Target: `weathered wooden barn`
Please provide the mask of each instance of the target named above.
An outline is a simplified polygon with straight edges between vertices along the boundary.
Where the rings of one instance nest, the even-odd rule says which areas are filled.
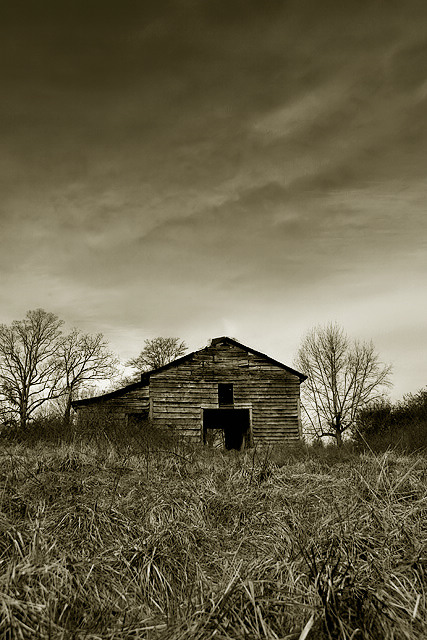
[[[227,449],[237,449],[254,444],[272,444],[299,440],[301,433],[301,426],[299,402],[300,394],[300,384],[306,379],[305,375],[229,337],[221,337],[212,340],[206,348],[190,353],[164,366],[141,375],[141,380],[118,390],[96,397],[75,401],[72,406],[83,416],[89,417],[92,412],[101,410],[126,425],[141,424],[141,429],[146,428],[148,418],[152,427],[172,428],[179,434],[200,442],[208,443],[214,441],[216,434],[221,436]]]

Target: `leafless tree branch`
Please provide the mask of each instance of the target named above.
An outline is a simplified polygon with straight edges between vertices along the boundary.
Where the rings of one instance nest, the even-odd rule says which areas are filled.
[[[152,339],[145,339],[144,348],[138,356],[128,361],[126,366],[131,366],[142,372],[158,368],[184,355],[187,351],[187,347],[184,341],[180,341],[179,338],[171,337],[160,337]]]
[[[391,367],[381,363],[372,342],[351,342],[342,329],[336,324],[329,324],[324,327],[316,327],[304,338],[299,349],[295,363],[298,369],[306,373],[308,377],[301,389],[302,403],[309,424],[314,432],[320,437],[331,436],[335,438],[339,446],[342,442],[342,434],[353,426],[358,411],[371,401],[381,396],[390,383]]]

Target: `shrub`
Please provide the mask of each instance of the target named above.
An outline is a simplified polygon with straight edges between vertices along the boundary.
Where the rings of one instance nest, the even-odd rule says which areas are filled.
[[[73,426],[64,424],[63,416],[53,412],[38,415],[33,418],[24,429],[17,421],[3,425],[0,435],[1,439],[6,442],[24,443],[31,445],[40,442],[58,444],[66,442],[72,442],[74,438],[74,430]]]
[[[422,390],[415,394],[408,394],[399,402],[395,404],[385,401],[375,403],[359,412],[355,430],[355,440],[361,447],[368,447],[375,451],[380,451],[392,448],[402,451],[411,452],[425,449],[427,440],[427,392]]]

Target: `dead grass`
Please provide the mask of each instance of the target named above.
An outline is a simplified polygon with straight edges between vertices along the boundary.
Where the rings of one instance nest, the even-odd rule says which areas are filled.
[[[309,450],[303,447],[247,454],[184,447],[168,452],[134,452],[132,448],[79,443],[59,446],[12,444],[2,446],[0,470],[0,638],[98,639],[259,639],[419,639],[427,637],[426,576],[427,459],[420,457],[403,457],[393,453],[374,455]]]

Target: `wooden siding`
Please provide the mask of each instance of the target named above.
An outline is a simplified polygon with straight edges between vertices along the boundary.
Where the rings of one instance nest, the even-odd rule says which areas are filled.
[[[149,410],[149,387],[147,385],[140,388],[125,392],[112,398],[100,399],[95,403],[82,406],[78,409],[81,420],[90,420],[90,417],[96,413],[102,414],[107,411],[110,418],[124,424],[129,414],[138,413]]]
[[[300,379],[262,356],[251,353],[239,347],[225,342],[207,348],[195,353],[192,358],[174,367],[152,374],[150,378],[150,394],[151,414],[154,424],[161,426],[171,426],[181,433],[197,441],[202,439],[202,408],[218,408],[218,383],[232,383],[234,391],[234,408],[250,408],[254,443],[267,444],[299,439],[300,435],[298,405]]]

